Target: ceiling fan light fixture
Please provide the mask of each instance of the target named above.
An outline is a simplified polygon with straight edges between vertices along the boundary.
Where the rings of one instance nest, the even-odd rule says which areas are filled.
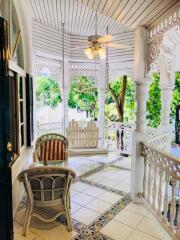
[[[85,53],[89,59],[93,59],[93,52],[91,47],[85,49]]]
[[[100,59],[104,59],[106,56],[106,50],[104,48],[97,46],[99,47],[95,46],[94,47],[90,47],[85,49],[85,53],[86,55],[89,59],[93,59],[97,57],[99,54]]]
[[[100,47],[98,51],[98,52],[100,59],[104,59],[106,56],[106,52],[105,48]]]

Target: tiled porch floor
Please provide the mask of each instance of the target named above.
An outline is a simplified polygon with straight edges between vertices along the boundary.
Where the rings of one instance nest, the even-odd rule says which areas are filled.
[[[95,239],[100,240],[155,240],[160,239],[167,240],[171,239],[165,232],[161,226],[148,210],[144,204],[132,204],[129,194],[130,188],[130,159],[121,157],[112,154],[108,156],[75,157],[70,159],[69,165],[77,172],[77,177],[76,181],[72,186],[71,191],[72,209],[71,209],[74,227],[74,231],[71,233],[67,232],[64,222],[64,218],[62,217],[56,222],[49,224],[44,223],[36,219],[32,219],[29,231],[27,237],[22,237],[22,225],[24,220],[25,204],[22,202],[16,215],[14,220],[15,240],[21,240],[25,239],[30,240],[68,240],[72,239],[79,240],[91,240]]]

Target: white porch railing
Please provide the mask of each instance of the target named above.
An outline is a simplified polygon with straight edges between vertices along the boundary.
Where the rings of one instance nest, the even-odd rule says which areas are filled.
[[[161,132],[161,128],[160,127],[156,128],[151,128],[153,127],[146,126],[146,132],[148,135],[148,136],[152,138],[153,137],[154,137],[158,136]]]
[[[179,239],[178,231],[180,235],[180,211],[179,207],[180,201],[180,160],[171,155],[164,151],[166,148],[166,142],[168,139],[167,135],[163,134],[153,139],[146,143],[142,143],[142,154],[144,157],[144,172],[143,197],[145,201],[150,207],[154,214],[163,225],[168,231],[174,239]]]
[[[168,134],[164,133],[165,134],[160,134],[160,135],[153,138],[148,141],[148,143],[155,147],[157,147],[159,149],[164,150],[168,152],[168,151],[170,148],[171,144],[170,140],[170,136]]]
[[[130,155],[132,150],[132,133],[134,129],[134,126],[130,124],[126,124],[121,122],[109,122],[111,123],[106,123],[105,128],[105,143],[108,149],[114,151],[112,150],[117,150],[121,153],[128,154]]]
[[[104,128],[105,134],[104,133],[105,143],[105,147],[109,149],[108,150],[112,151],[117,150],[121,153],[128,154],[130,155],[132,150],[132,131],[134,130],[134,126],[130,124],[127,124],[119,122],[110,122],[105,124],[105,130]],[[48,133],[62,133],[62,122],[49,122],[47,123],[37,123],[36,126],[37,132],[37,136],[39,136]],[[80,128],[84,128],[87,126],[88,122],[86,121],[79,121],[77,122]],[[98,128],[98,124],[100,123],[96,122],[95,123]],[[82,133],[86,136],[88,134]]]
[[[49,122],[47,123],[37,123],[36,126],[37,132],[37,136],[38,136],[49,133],[62,133],[62,122]]]

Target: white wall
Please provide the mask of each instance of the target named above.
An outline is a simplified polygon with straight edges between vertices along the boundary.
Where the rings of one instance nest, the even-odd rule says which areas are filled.
[[[16,10],[18,18],[21,31],[23,44],[24,60],[24,69],[26,72],[31,74],[32,72],[32,14],[30,5],[28,0],[14,0],[14,3]]]

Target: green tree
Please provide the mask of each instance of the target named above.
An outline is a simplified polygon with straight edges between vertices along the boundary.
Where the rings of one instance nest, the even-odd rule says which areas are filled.
[[[172,123],[174,123],[176,119],[175,120],[176,116],[176,108],[179,104],[180,106],[180,72],[176,72],[175,85],[172,97],[171,106],[170,121]]]
[[[113,121],[119,121],[123,122],[133,121],[135,116],[135,87],[133,83],[130,78],[131,77],[123,76],[122,77],[118,77],[115,81],[110,82],[108,86],[108,90],[105,102],[106,103],[105,108],[105,115],[108,120]]]
[[[57,81],[51,78],[51,77],[42,76],[37,78],[36,79],[36,98],[39,104],[40,105],[49,106],[52,108],[56,108],[58,104],[62,101],[60,87]]]
[[[68,103],[69,107],[73,108],[77,108],[79,110],[85,111],[91,115],[93,117],[97,117],[97,113],[98,109],[97,108],[98,92],[94,82],[90,81],[88,77],[86,76],[82,76],[77,79],[74,79],[71,84],[69,95]]]
[[[161,118],[161,99],[160,80],[160,74],[158,73],[154,73],[152,76],[152,84],[150,85],[149,94],[149,98],[147,102],[147,115],[148,125],[155,128],[159,126]],[[180,101],[180,72],[177,72],[175,76],[175,86],[173,91],[171,105],[170,122],[173,123],[175,122],[176,110],[177,105],[179,105]]]
[[[152,84],[150,85],[149,92],[149,98],[147,102],[147,115],[146,117],[148,121],[148,126],[155,128],[160,124],[161,116],[160,117],[161,109],[161,101],[160,84],[160,77],[159,73],[154,73],[152,76]]]

